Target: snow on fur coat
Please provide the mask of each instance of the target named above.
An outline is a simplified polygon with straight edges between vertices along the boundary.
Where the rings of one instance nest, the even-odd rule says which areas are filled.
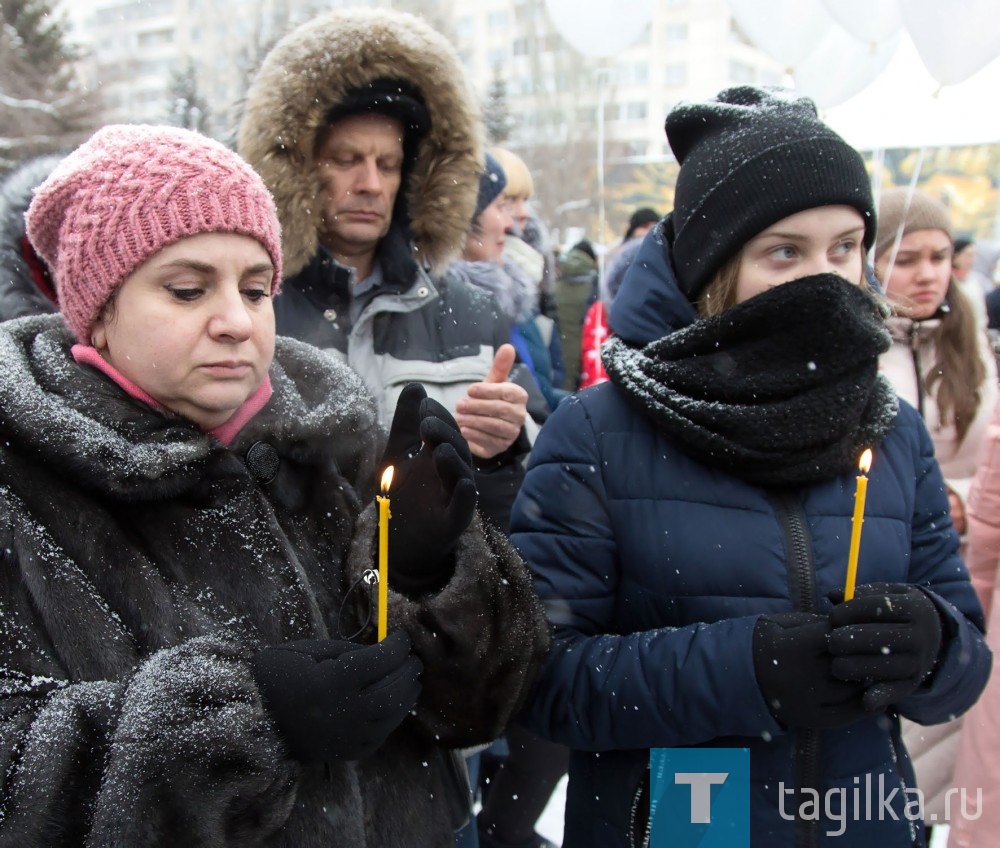
[[[446,815],[438,746],[467,746],[495,738],[518,707],[546,646],[547,634],[523,566],[506,540],[474,523],[459,542],[454,576],[438,594],[414,601],[390,591],[389,627],[407,629],[424,666],[423,689],[414,714],[367,760],[308,767],[288,758],[251,675],[249,660],[260,646],[305,638],[336,637],[346,590],[371,563],[374,476],[382,442],[372,403],[354,374],[306,345],[279,337],[271,375],[274,396],[227,447],[183,418],[153,410],[68,354],[72,339],[58,316],[14,320],[0,330],[0,555],[0,763],[5,777],[0,802],[0,845],[35,846],[450,846],[454,838]],[[271,482],[257,480],[243,458],[261,440],[274,447],[280,468]],[[345,604],[342,633],[349,634],[364,620],[362,597],[355,591]]]

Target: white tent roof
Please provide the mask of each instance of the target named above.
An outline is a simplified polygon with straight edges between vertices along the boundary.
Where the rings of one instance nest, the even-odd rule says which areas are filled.
[[[940,86],[926,70],[909,36],[904,34],[896,53],[884,72],[859,94],[841,105],[830,108],[822,117],[857,149],[870,150],[878,148],[969,145],[1000,142],[1000,57],[965,81],[951,86]]]

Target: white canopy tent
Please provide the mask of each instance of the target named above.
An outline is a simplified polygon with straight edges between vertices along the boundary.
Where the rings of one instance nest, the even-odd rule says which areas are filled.
[[[823,118],[857,149],[868,150],[879,148],[949,146],[1000,143],[1000,57],[962,82],[942,87],[925,68],[911,39],[904,35],[894,56],[884,71],[860,93],[842,104],[825,111]]]

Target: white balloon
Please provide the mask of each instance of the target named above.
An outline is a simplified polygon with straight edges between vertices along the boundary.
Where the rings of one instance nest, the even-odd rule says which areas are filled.
[[[787,68],[793,68],[799,65],[820,42],[833,22],[820,0],[729,0],[730,9],[735,20],[743,32],[752,43]]]
[[[901,36],[900,31],[878,43],[864,43],[834,23],[821,43],[792,71],[796,91],[812,98],[820,109],[827,109],[844,102],[865,89],[888,65],[898,46]]]
[[[910,38],[904,32],[897,52],[886,69],[865,91],[829,111],[823,118],[851,144],[860,149],[933,146],[955,146],[1000,143],[1000,109],[984,108],[984,104],[993,103],[1000,88],[1000,58],[963,82],[943,87],[929,74]]]
[[[576,50],[590,57],[605,57],[614,56],[634,43],[651,20],[654,0],[589,0],[582,4],[576,0],[545,0],[545,6],[554,25],[561,36]]]
[[[825,9],[843,29],[860,40],[870,43],[877,43],[900,31],[904,27],[898,0],[822,0]]]
[[[997,20],[997,0],[920,0],[898,0],[904,23],[928,71],[941,84],[950,85],[964,80],[1000,56],[1000,27]]]

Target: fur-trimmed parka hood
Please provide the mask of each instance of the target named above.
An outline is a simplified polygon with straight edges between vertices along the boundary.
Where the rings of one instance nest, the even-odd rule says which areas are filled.
[[[286,277],[301,271],[317,252],[320,215],[319,178],[313,153],[319,131],[325,127],[328,114],[347,94],[381,79],[400,79],[419,92],[430,115],[430,129],[418,145],[416,158],[402,187],[409,212],[409,228],[419,261],[440,270],[460,249],[473,214],[482,162],[482,133],[479,110],[452,45],[426,23],[413,15],[380,9],[348,9],[322,15],[289,32],[267,55],[249,90],[238,134],[238,151],[259,172],[274,195],[283,232],[283,250]]]
[[[45,267],[26,241],[25,213],[31,201],[34,191],[48,176],[62,158],[62,154],[44,154],[23,162],[0,180],[0,320],[55,311],[56,305],[39,286],[39,281],[51,291],[51,281],[46,277],[40,280],[38,275],[45,275]]]

